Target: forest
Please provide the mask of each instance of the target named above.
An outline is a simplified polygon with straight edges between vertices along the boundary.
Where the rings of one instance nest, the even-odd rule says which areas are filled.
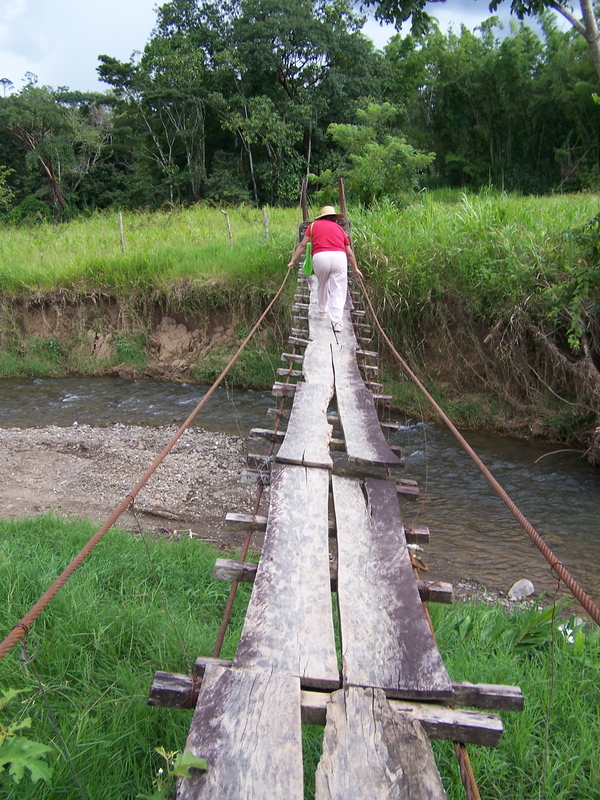
[[[5,94],[0,99],[0,216],[9,224],[31,219],[63,219],[105,208],[156,209],[205,201],[211,204],[296,205],[300,179],[307,174],[323,195],[344,176],[349,202],[367,205],[380,200],[399,202],[414,190],[452,188],[476,191],[486,187],[526,195],[599,189],[600,185],[600,106],[597,101],[598,77],[590,47],[575,27],[563,32],[548,11],[521,21],[515,17],[508,31],[493,15],[477,29],[444,32],[433,22],[406,35],[396,34],[381,52],[361,31],[365,18],[352,0],[233,0],[217,3],[206,0],[173,0],[157,8],[156,26],[143,51],[125,63],[101,53],[98,68],[106,93],[84,93],[40,85],[31,73],[18,91],[7,78],[0,80]]]

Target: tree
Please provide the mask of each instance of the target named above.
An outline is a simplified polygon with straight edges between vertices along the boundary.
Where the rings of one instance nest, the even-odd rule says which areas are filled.
[[[562,15],[585,40],[588,44],[597,73],[600,78],[600,38],[594,0],[579,0],[582,16],[579,20],[572,12],[569,0],[562,2],[558,0],[510,0],[510,11],[521,21],[527,16],[541,15],[547,9],[551,9]],[[398,27],[412,16],[413,33],[420,34],[428,29],[432,22],[432,17],[424,10],[428,2],[445,2],[445,0],[362,0],[362,5],[375,8],[375,15],[377,19],[394,23]],[[496,11],[502,0],[491,0],[489,7],[490,13]]]
[[[411,192],[418,188],[421,176],[435,158],[435,154],[416,151],[398,132],[396,124],[398,110],[388,103],[382,105],[372,104],[357,111],[358,125],[342,124],[331,124],[327,132],[347,156],[347,164],[334,174],[330,169],[322,173],[315,180],[327,189],[337,184],[337,177],[344,177],[347,193],[354,201],[369,204],[382,199],[395,199],[405,192]]]

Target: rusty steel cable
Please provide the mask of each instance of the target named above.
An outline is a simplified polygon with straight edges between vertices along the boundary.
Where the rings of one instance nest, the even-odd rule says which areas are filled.
[[[571,594],[580,604],[594,621],[600,626],[600,609],[585,592],[554,553],[475,452],[399,353],[383,329],[376,315],[362,278],[358,277],[359,282],[373,319],[382,337],[401,366],[422,392],[459,443],[475,464],[549,563],[552,571],[561,579]]]
[[[56,595],[126,509],[135,499],[137,495],[221,383],[280,296],[287,282],[290,270],[286,270],[285,276],[278,290],[260,317],[221,373],[198,404],[127,496],[121,502],[100,528],[22,619],[14,627],[0,644],[0,661],[4,657],[29,629],[32,624]]]

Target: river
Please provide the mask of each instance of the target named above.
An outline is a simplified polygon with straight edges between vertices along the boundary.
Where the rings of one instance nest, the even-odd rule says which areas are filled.
[[[402,445],[405,468],[402,477],[418,480],[421,499],[401,501],[404,522],[429,526],[432,538],[423,555],[430,568],[427,577],[454,582],[471,578],[493,589],[507,591],[518,578],[530,578],[538,591],[554,592],[556,583],[545,560],[450,433],[427,424],[401,421],[401,428],[390,436],[391,443]],[[548,444],[470,432],[465,437],[504,488],[568,569],[595,601],[600,603],[600,471],[591,468],[579,453],[551,453],[558,448]],[[146,381],[131,382],[112,378],[25,379],[0,380],[0,427],[68,426],[76,423],[104,426],[116,423],[155,426],[183,422],[205,393],[206,387]],[[220,387],[193,423],[199,427],[245,437],[253,426],[269,426],[266,410],[274,404],[270,392],[230,391]]]

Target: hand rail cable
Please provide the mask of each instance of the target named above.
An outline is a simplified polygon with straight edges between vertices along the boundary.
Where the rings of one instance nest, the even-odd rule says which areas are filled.
[[[280,296],[287,282],[290,270],[286,270],[284,278],[278,290],[260,317],[221,373],[195,408],[130,492],[121,502],[94,535],[22,619],[14,627],[0,644],[0,661],[11,650],[68,580],[127,508],[133,502],[140,491],[215,391],[238,359],[242,352]]]
[[[561,579],[572,595],[586,611],[595,622],[600,626],[600,609],[585,592],[514,502],[452,422],[399,353],[385,332],[376,314],[362,279],[358,277],[359,282],[374,321],[382,337],[401,366],[425,396],[464,450],[471,458],[477,467],[549,563],[552,571]]]

